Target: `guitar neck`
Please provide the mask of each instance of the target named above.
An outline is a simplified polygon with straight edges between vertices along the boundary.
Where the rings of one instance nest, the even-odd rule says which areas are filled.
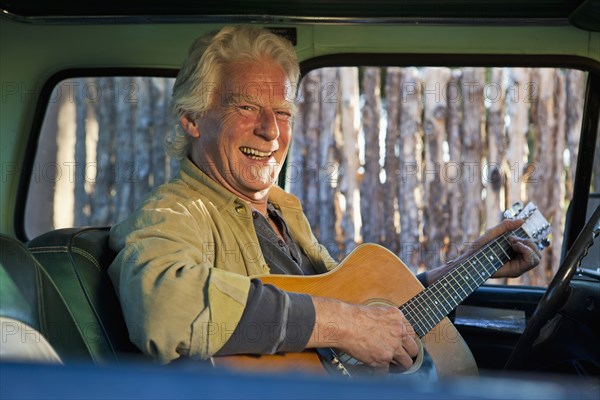
[[[482,284],[505,263],[511,259],[513,252],[507,237],[511,234],[521,237],[527,237],[527,233],[520,228],[511,233],[505,234],[490,243],[454,268],[436,282],[402,305],[400,309],[411,324],[418,336],[422,337],[434,327],[459,304]]]

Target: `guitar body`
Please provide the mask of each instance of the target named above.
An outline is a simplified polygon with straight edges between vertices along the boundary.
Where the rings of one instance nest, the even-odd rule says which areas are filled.
[[[271,284],[285,291],[309,294],[314,296],[329,297],[356,304],[371,305],[391,305],[399,307],[422,291],[423,287],[413,274],[400,259],[383,247],[375,244],[363,244],[356,249],[334,270],[324,274],[312,276],[266,275],[258,277],[266,284]],[[448,318],[444,318],[423,337],[424,348],[435,365],[436,372],[438,377],[460,374],[477,374],[477,365],[468,347]],[[213,358],[213,363],[218,366],[223,366],[252,371],[301,371],[307,373],[327,374],[321,358],[316,351],[307,350],[302,352],[257,356],[230,356]],[[331,335],[335,332],[331,331],[318,333],[324,335]]]

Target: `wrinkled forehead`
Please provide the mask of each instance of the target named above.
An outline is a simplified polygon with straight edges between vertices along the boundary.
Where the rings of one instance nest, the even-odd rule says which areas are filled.
[[[267,62],[263,64],[253,63],[238,63],[224,68],[219,91],[221,95],[221,100],[226,103],[239,102],[243,101],[261,105],[280,106],[292,106],[294,102],[296,90],[295,86],[291,83],[282,67],[272,62]]]
[[[254,85],[248,85],[233,87],[227,87],[220,91],[220,99],[223,104],[231,104],[248,103],[262,106],[279,107],[292,107],[294,103],[294,92],[293,88],[281,86],[267,82]]]

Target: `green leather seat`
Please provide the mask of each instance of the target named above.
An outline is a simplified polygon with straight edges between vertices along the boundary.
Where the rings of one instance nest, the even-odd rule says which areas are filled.
[[[27,247],[43,267],[59,293],[60,297],[47,298],[44,305],[48,310],[48,338],[66,363],[71,360],[86,360],[98,363],[113,362],[128,359],[137,354],[141,354],[129,340],[128,331],[123,318],[116,293],[107,274],[107,269],[116,255],[108,246],[109,228],[71,228],[52,231],[35,238],[28,243]],[[62,301],[66,307],[61,308],[57,305]]]
[[[64,312],[66,308],[61,302],[57,291],[39,264],[20,241],[4,235],[0,234],[0,316],[2,340],[0,344],[0,359],[7,361],[46,362],[61,362],[59,357],[44,336],[47,328],[47,322],[44,304],[47,298],[56,298],[55,305]]]

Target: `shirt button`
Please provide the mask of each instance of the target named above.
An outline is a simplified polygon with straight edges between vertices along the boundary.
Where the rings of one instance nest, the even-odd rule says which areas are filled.
[[[256,219],[259,217],[258,213],[259,214],[257,211],[253,211],[252,214],[253,218]]]
[[[242,205],[237,205],[235,209],[238,214],[243,215],[246,213],[245,207]]]
[[[285,242],[283,240],[279,239],[278,243],[280,247],[281,245],[281,247],[285,246]]]

